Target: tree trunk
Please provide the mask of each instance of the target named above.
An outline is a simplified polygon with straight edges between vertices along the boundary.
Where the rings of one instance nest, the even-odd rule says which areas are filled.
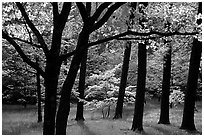
[[[80,94],[79,97],[80,99],[84,99],[85,82],[86,74],[86,68],[87,58],[88,50],[85,50],[82,60],[80,68],[80,75],[79,82],[79,86],[78,90]],[[76,119],[74,120],[78,121],[82,120],[83,121],[85,120],[83,116],[83,102],[78,102],[77,104],[77,108]]]
[[[47,61],[45,72],[45,102],[44,113],[44,117],[43,134],[46,135],[54,135],[55,133],[55,124],[56,106],[56,97],[58,81],[59,74],[60,70],[60,66],[59,63],[55,57],[51,58],[48,58]]]
[[[76,52],[73,57],[68,74],[63,85],[61,92],[61,96],[58,110],[57,114],[56,125],[56,134],[59,135],[64,135],[66,134],[66,130],[68,117],[70,110],[70,97],[72,88],[76,78],[77,72],[78,72],[80,63],[81,63],[84,51],[88,49],[85,48],[88,43],[89,35],[89,31],[85,29],[84,31],[83,29],[79,36]]]
[[[131,43],[132,42],[128,41],[127,40],[125,48],[124,57],[122,69],[122,72],[120,84],[119,93],[117,103],[114,119],[122,118],[123,105],[124,99],[125,91],[127,80],[129,66],[129,62],[131,50]]]
[[[36,75],[37,85],[37,90],[38,104],[38,122],[42,122],[42,117],[41,104],[41,92],[40,79],[40,75],[38,71],[37,71]],[[38,58],[36,58],[36,64],[38,64]]]
[[[187,89],[185,93],[185,100],[184,105],[183,116],[182,123],[180,128],[183,129],[192,130],[196,130],[194,122],[194,111],[196,95],[197,84],[199,71],[200,62],[201,58],[202,46],[202,42],[201,42],[196,39],[194,39],[192,48],[190,61],[189,72],[188,76]]]
[[[163,72],[162,90],[161,103],[160,115],[160,119],[158,123],[161,124],[170,124],[169,117],[169,102],[170,88],[171,72],[171,45],[167,45],[169,46],[166,54],[164,57]]]
[[[139,43],[138,48],[138,73],[137,84],[136,97],[135,104],[134,115],[132,127],[131,129],[134,131],[136,130],[141,131],[143,130],[143,115],[144,105],[145,91],[146,73],[146,57],[147,59],[146,50],[146,42],[145,44],[141,43]]]

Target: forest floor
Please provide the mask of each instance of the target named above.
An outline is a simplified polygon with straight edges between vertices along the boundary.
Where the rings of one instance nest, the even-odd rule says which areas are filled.
[[[124,108],[123,118],[118,120],[112,120],[114,113],[112,109],[110,118],[103,119],[102,116],[101,111],[99,110],[95,112],[85,111],[84,114],[85,122],[78,122],[74,120],[76,112],[76,105],[73,105],[71,109],[69,119],[68,121],[67,134],[76,135],[136,135],[134,134],[143,135],[198,135],[202,134],[202,103],[197,101],[197,106],[198,112],[195,112],[195,123],[197,131],[195,132],[191,132],[184,130],[179,129],[182,119],[183,110],[183,106],[179,106],[175,108],[170,109],[170,120],[171,124],[167,125],[157,124],[159,119],[160,107],[159,102],[155,100],[153,101],[149,101],[145,106],[144,111],[143,122],[144,132],[134,132],[131,130],[133,115],[134,106],[129,106]],[[2,135],[36,135],[42,134],[42,123],[37,123],[37,111],[36,106],[28,106],[27,108],[23,108],[23,106],[11,105],[2,105]]]

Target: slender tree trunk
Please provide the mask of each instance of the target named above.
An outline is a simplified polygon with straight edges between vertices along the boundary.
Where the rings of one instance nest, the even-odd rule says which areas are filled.
[[[66,134],[66,130],[68,117],[70,110],[70,97],[72,88],[76,78],[77,72],[78,72],[80,63],[81,63],[84,51],[88,49],[84,48],[86,47],[86,44],[88,44],[89,35],[89,31],[84,28],[81,33],[80,33],[76,50],[76,52],[73,57],[69,71],[62,88],[61,92],[61,96],[58,110],[57,114],[56,125],[56,134],[60,135],[64,135]]]
[[[158,123],[161,124],[170,124],[169,117],[169,102],[170,88],[171,72],[171,47],[170,43],[169,43],[167,52],[165,56],[164,56],[163,73],[162,89],[161,104],[160,115],[160,119]]]
[[[146,73],[146,57],[147,59],[146,50],[146,42],[145,44],[141,43],[139,43],[138,48],[138,73],[137,84],[136,97],[135,104],[134,115],[132,127],[131,129],[134,131],[136,130],[141,131],[143,130],[143,117],[144,105],[145,91]]]
[[[54,135],[55,133],[55,124],[56,106],[56,97],[58,81],[59,73],[60,69],[60,65],[58,65],[56,58],[52,57],[54,58],[49,58],[47,59],[47,63],[45,71],[45,102],[44,113],[44,117],[43,134],[46,135]]]
[[[131,52],[131,43],[132,45],[131,41],[127,41],[126,43],[124,55],[122,70],[121,80],[120,83],[119,93],[116,107],[114,119],[122,118],[123,106],[125,91],[127,80],[129,65],[130,56]],[[133,2],[131,2],[130,5],[131,10],[130,11],[129,21],[127,25],[128,26],[128,30],[132,30],[130,29],[133,28],[134,22],[134,12],[136,9],[136,7],[137,3]]]
[[[129,66],[129,62],[131,50],[131,43],[132,42],[128,41],[127,40],[125,48],[124,57],[122,69],[122,72],[120,84],[119,93],[117,103],[114,119],[122,118],[123,105],[124,99],[125,91],[127,80]]]
[[[41,92],[40,79],[40,75],[38,71],[37,70],[36,76],[37,86],[37,90],[38,104],[38,122],[42,122],[42,117],[41,104]],[[38,64],[38,59],[36,56],[36,64]]]
[[[79,98],[84,99],[85,82],[86,74],[86,68],[87,58],[88,50],[85,50],[82,60],[80,68],[80,72],[79,85],[79,90],[78,88],[79,94],[80,92]],[[77,108],[76,119],[74,120],[78,121],[82,120],[83,121],[85,120],[83,114],[83,102],[78,102],[77,104]]]
[[[197,84],[199,71],[200,62],[201,58],[202,46],[202,42],[201,42],[196,39],[194,39],[192,48],[190,61],[189,72],[188,76],[187,89],[185,93],[185,98],[184,105],[183,116],[182,123],[180,128],[183,129],[192,130],[196,130],[194,122],[194,111],[196,95]]]

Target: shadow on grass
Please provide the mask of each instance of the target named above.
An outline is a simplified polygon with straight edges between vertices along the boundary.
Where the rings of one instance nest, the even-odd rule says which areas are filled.
[[[190,135],[202,135],[202,132],[196,130],[194,131],[188,130],[184,130]],[[181,130],[183,130],[182,128]]]
[[[83,122],[85,121],[77,121],[77,125],[79,125],[79,126],[85,135],[95,135],[95,133],[90,130],[88,126]]]

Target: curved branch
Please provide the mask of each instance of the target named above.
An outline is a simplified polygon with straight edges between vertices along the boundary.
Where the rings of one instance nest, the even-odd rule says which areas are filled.
[[[49,51],[45,42],[42,36],[35,26],[29,18],[24,8],[20,2],[16,2],[16,4],[25,20],[26,20],[26,22],[30,28],[36,36],[38,40],[38,41],[42,46],[44,52],[47,57]]]
[[[95,21],[97,21],[97,20],[103,11],[105,9],[112,3],[110,2],[105,2],[103,3],[97,8],[95,12],[91,18]]]
[[[45,73],[36,63],[31,61],[25,54],[18,44],[7,34],[2,30],[2,38],[6,39],[16,50],[19,54],[23,60],[25,62],[40,73],[42,77],[45,77]]]
[[[92,31],[96,30],[102,26],[109,18],[115,10],[116,10],[121,6],[126,3],[124,2],[125,3],[119,2],[116,3],[109,8],[108,9],[104,16],[95,24],[94,25],[92,29]]]

